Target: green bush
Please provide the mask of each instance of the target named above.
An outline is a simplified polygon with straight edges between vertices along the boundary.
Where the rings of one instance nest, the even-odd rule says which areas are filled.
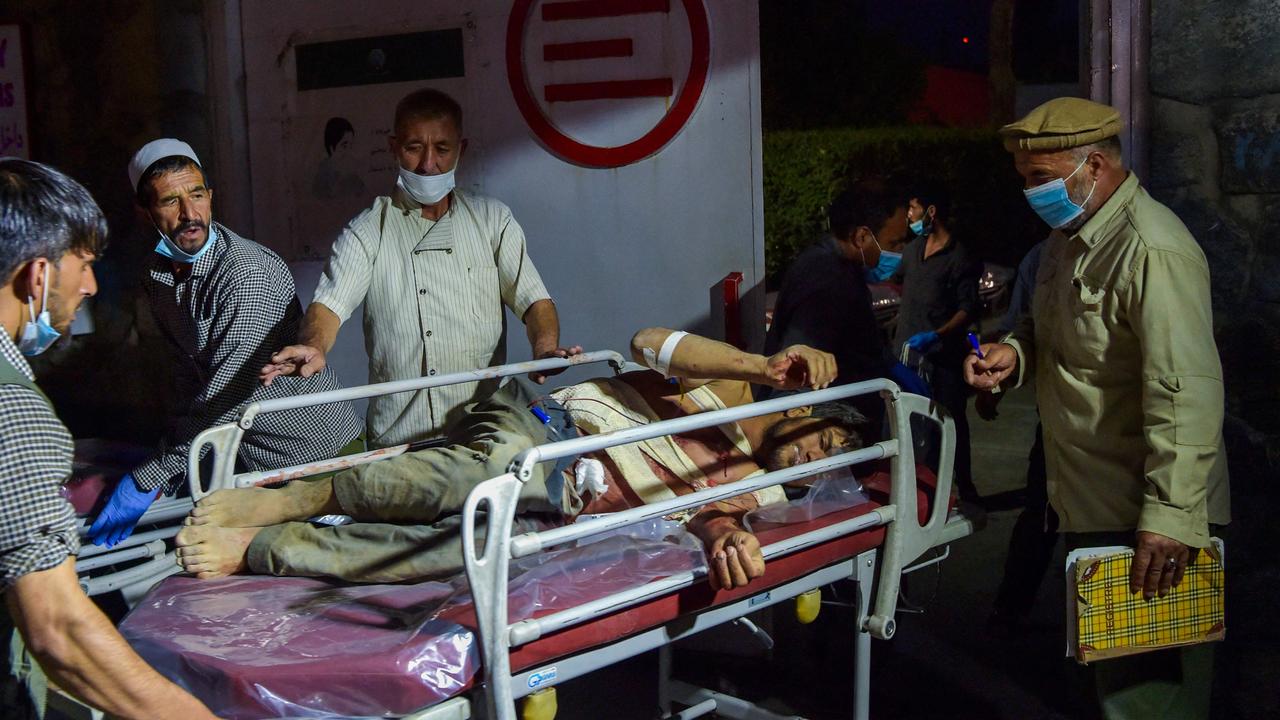
[[[1048,228],[1030,210],[1021,192],[1022,181],[1013,168],[1012,159],[992,130],[905,127],[877,129],[843,128],[765,133],[763,142],[765,246],[769,286],[777,286],[785,269],[799,252],[824,233],[826,208],[838,193],[858,178],[876,175],[902,179],[926,176],[944,184],[952,193],[952,231],[987,261],[1014,266],[1030,246],[1047,235]]]

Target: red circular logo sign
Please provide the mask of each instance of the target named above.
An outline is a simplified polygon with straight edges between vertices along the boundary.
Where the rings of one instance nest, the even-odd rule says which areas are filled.
[[[631,164],[657,153],[681,131],[696,109],[705,88],[710,62],[710,34],[708,17],[702,0],[556,0],[541,3],[543,22],[587,21],[595,19],[669,12],[671,2],[681,2],[688,22],[691,43],[689,71],[673,104],[655,125],[636,140],[612,147],[593,145],[571,137],[553,123],[531,90],[525,60],[525,42],[531,13],[540,0],[515,0],[509,19],[506,41],[506,61],[509,84],[518,108],[533,133],[552,153],[571,162],[589,167],[610,168]],[[542,92],[547,102],[568,102],[580,100],[625,100],[644,97],[669,97],[675,93],[671,78],[648,79],[547,85]],[[543,47],[543,59],[548,61],[627,57],[631,54],[632,40],[626,37],[550,44]]]

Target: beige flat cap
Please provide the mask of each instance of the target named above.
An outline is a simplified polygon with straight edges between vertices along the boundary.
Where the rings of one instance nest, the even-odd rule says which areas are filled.
[[[1022,119],[1002,127],[999,131],[1007,150],[1054,151],[1088,145],[1119,134],[1123,128],[1123,123],[1117,110],[1109,106],[1079,98],[1065,97],[1049,101],[1032,110]]]

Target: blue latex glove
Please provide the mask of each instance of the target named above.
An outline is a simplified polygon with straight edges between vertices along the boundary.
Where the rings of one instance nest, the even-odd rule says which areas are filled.
[[[926,397],[931,399],[931,391],[927,383],[917,373],[900,362],[894,362],[889,369],[890,378],[900,386],[904,391]]]
[[[906,342],[907,346],[922,353],[926,353],[936,345],[940,340],[939,334],[935,331],[924,331],[913,335]]]
[[[104,545],[109,548],[129,537],[132,533],[138,521],[159,495],[161,490],[145,491],[141,490],[131,474],[126,474],[121,478],[112,495],[88,531],[88,536],[94,545]]]

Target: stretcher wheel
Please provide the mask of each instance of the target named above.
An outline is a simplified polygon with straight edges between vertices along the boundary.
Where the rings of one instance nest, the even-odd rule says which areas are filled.
[[[795,599],[795,611],[797,620],[802,624],[809,624],[815,621],[819,614],[821,606],[821,593],[820,589],[815,589],[799,595]]]
[[[557,713],[557,705],[556,692],[554,687],[539,689],[522,700],[521,711],[521,720],[554,720]]]

